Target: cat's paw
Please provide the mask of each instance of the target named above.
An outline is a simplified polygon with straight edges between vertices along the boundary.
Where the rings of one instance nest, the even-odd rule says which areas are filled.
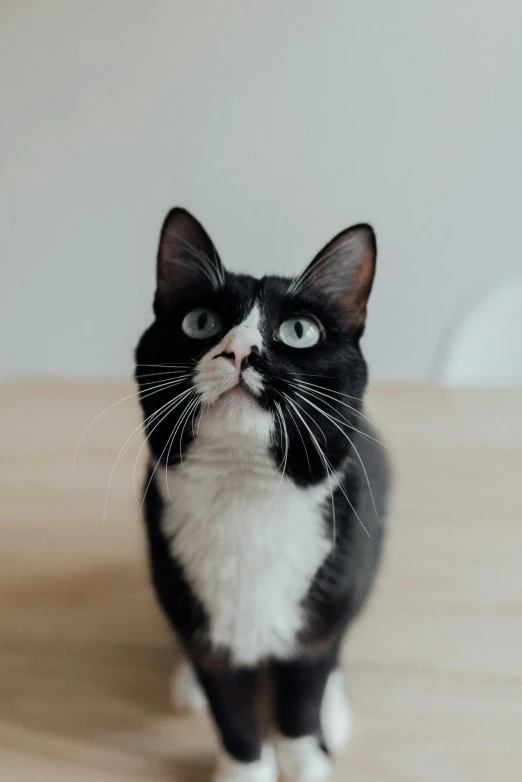
[[[273,748],[269,745],[264,745],[260,760],[250,763],[243,763],[236,760],[230,756],[224,753],[219,757],[217,768],[212,780],[212,782],[277,782],[278,775]]]
[[[328,749],[335,752],[341,749],[351,736],[353,723],[350,705],[345,689],[343,673],[338,668],[330,674],[324,693],[321,711],[321,722],[325,743]]]
[[[295,739],[280,737],[277,742],[276,750],[279,769],[287,782],[324,782],[330,774],[332,767],[331,761],[321,748],[318,739],[313,736],[305,736]]]
[[[207,699],[189,663],[185,659],[176,668],[173,673],[171,680],[170,689],[171,703],[176,711],[205,712],[208,708]]]

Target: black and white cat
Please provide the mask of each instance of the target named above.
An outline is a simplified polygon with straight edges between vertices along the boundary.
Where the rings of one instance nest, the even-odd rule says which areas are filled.
[[[356,225],[335,237],[296,280],[272,275],[261,279],[227,272],[204,228],[185,210],[173,209],[164,222],[159,245],[154,322],[141,338],[136,353],[136,374],[151,454],[145,489],[145,506],[152,575],[159,601],[182,643],[188,661],[172,683],[178,703],[197,708],[210,707],[223,745],[215,777],[219,782],[276,782],[279,771],[291,782],[319,782],[329,776],[329,752],[340,747],[349,736],[351,717],[337,658],[344,632],[367,598],[379,560],[388,482],[386,464],[378,439],[363,410],[362,398],[368,378],[360,344],[375,268],[377,243],[369,225]],[[276,730],[264,737],[260,720],[261,680],[271,676]]]

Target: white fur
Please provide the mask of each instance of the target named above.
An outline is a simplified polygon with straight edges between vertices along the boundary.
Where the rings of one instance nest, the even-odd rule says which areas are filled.
[[[278,776],[273,748],[269,745],[264,745],[260,760],[250,763],[242,763],[225,754],[221,755],[218,761],[218,766],[215,774],[213,778],[213,782],[277,782]]]
[[[232,390],[239,383],[239,375],[238,368],[225,358],[218,356],[224,351],[229,353],[232,347],[244,348],[247,354],[253,345],[262,351],[263,341],[260,329],[261,315],[258,305],[255,305],[243,322],[229,331],[218,344],[211,349],[198,363],[194,379],[194,383],[201,396],[202,403],[206,405],[213,404],[225,393]],[[259,395],[263,388],[263,382],[262,377],[258,371],[252,367],[248,367],[242,374],[243,381],[255,396]]]
[[[261,311],[259,305],[255,304],[244,321],[240,324],[239,328],[247,328],[255,332],[254,337],[256,341],[251,344],[256,344],[261,351],[263,342],[260,329],[261,325]]]
[[[181,711],[188,711],[196,713],[208,711],[208,703],[204,692],[195,675],[193,670],[188,661],[184,660],[175,668],[171,681],[171,701],[175,709]]]
[[[296,636],[304,621],[300,604],[314,575],[331,548],[331,541],[326,538],[320,506],[329,494],[328,484],[306,490],[298,487],[289,479],[281,477],[267,451],[271,427],[271,416],[246,397],[236,402],[237,410],[217,404],[203,415],[197,440],[190,448],[182,464],[168,471],[168,492],[163,479],[158,481],[164,504],[163,529],[171,538],[171,552],[182,564],[190,585],[208,613],[211,639],[215,646],[229,648],[236,663],[249,665],[269,656],[289,657],[296,649]]]
[[[218,345],[199,361],[196,380],[199,390],[203,387],[211,402],[204,405],[195,438],[181,464],[168,470],[166,481],[159,474],[158,483],[164,505],[162,524],[165,534],[170,537],[172,554],[181,562],[190,585],[209,616],[211,641],[216,646],[230,649],[235,663],[251,665],[269,656],[288,657],[296,650],[296,636],[304,621],[301,603],[317,570],[331,549],[331,542],[326,537],[321,507],[329,492],[328,481],[311,489],[300,488],[278,471],[268,451],[274,425],[272,415],[261,407],[231,376],[235,371],[229,360],[213,357],[221,351]],[[230,331],[242,330],[248,343],[260,345],[259,310],[255,306],[244,323]]]
[[[330,774],[332,767],[331,761],[319,746],[318,738],[311,736],[306,736],[295,739],[280,737],[276,745],[276,751],[279,770],[288,782],[324,782]]]
[[[341,749],[350,737],[352,730],[352,713],[345,689],[343,672],[338,669],[330,674],[325,690],[321,711],[321,721],[325,742],[328,749],[335,752]]]

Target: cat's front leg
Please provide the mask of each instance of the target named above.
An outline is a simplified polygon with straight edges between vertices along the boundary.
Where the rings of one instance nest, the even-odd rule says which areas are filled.
[[[220,670],[207,670],[199,668],[198,676],[218,729],[223,747],[212,782],[277,782],[277,771],[272,748],[268,746],[262,746],[262,739],[259,712],[259,696],[260,678],[258,670],[227,668]]]
[[[281,662],[276,665],[276,690],[277,718],[280,734],[276,746],[279,769],[289,782],[322,782],[328,778],[332,765],[327,751],[339,748],[348,737],[351,726],[351,717],[340,671],[336,669],[335,658],[329,657],[318,659],[305,659],[289,662]]]

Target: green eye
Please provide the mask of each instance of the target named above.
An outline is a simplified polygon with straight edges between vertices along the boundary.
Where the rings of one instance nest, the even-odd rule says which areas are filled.
[[[295,348],[308,348],[313,346],[319,342],[321,336],[321,332],[319,326],[313,319],[302,316],[303,317],[293,317],[286,320],[280,325],[278,334],[281,341],[288,346]]]
[[[204,308],[196,308],[188,313],[184,318],[181,326],[184,333],[188,336],[194,339],[206,339],[215,335],[221,331],[222,327],[221,320],[215,311]]]

